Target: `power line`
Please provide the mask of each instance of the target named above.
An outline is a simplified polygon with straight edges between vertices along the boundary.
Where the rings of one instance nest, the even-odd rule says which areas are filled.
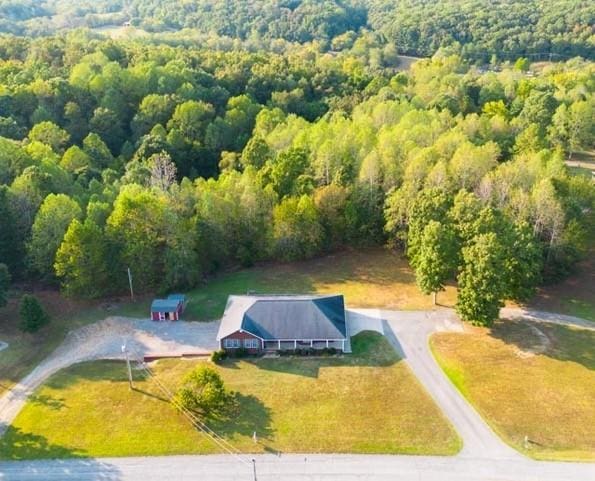
[[[245,459],[244,453],[234,446],[204,423],[193,413],[178,402],[173,394],[155,375],[141,358],[139,356],[135,359],[137,363],[157,385],[167,397],[169,402],[180,411],[191,423],[195,427],[218,446],[237,460],[247,466],[254,466],[254,461]]]

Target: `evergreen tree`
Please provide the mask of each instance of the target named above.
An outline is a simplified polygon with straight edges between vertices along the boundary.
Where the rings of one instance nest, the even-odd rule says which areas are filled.
[[[50,321],[49,315],[45,311],[36,297],[32,295],[25,294],[21,300],[20,308],[21,330],[28,332],[35,332],[45,325]]]

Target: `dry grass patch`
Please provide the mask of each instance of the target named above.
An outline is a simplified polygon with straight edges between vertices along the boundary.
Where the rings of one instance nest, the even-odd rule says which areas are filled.
[[[346,303],[352,307],[382,307],[388,309],[426,309],[433,308],[431,296],[424,295],[416,286],[414,274],[403,255],[387,248],[375,248],[362,251],[349,250],[315,259],[287,264],[267,264],[216,277],[206,285],[189,293],[190,302],[186,318],[202,320],[219,318],[224,309],[228,294],[245,294],[248,290],[260,293],[344,293]],[[438,293],[438,302],[444,305],[453,306],[456,299],[456,287],[448,286],[445,292]]]
[[[456,386],[474,405],[486,420],[506,442],[529,456],[540,459],[575,460],[595,460],[595,332],[550,324],[540,324],[517,321],[501,321],[491,329],[469,328],[467,333],[439,333],[431,337],[431,347],[439,363]],[[530,439],[529,450],[524,447],[524,436]]]
[[[244,452],[330,452],[434,454],[453,454],[461,448],[457,435],[416,379],[383,337],[375,333],[362,333],[353,339],[354,355],[329,358],[248,359],[239,361],[228,361],[217,367],[228,387],[236,392],[239,405],[238,411],[223,419],[209,420],[208,424]],[[84,456],[107,456],[217,453],[218,448],[196,431],[166,402],[153,381],[137,378],[135,392],[128,389],[124,364],[116,362],[92,362],[78,365],[57,374],[36,392],[35,397],[25,407],[0,443],[0,457],[12,459]],[[184,375],[200,361],[166,360],[155,364],[154,371],[161,380],[174,390]],[[255,430],[259,438],[256,445],[251,438]]]

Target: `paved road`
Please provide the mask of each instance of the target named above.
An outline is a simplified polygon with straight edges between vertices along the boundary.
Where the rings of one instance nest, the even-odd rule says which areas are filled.
[[[536,462],[521,458],[513,460],[496,460],[483,458],[349,455],[284,455],[279,458],[271,455],[255,455],[258,481],[417,481],[595,481],[595,467],[589,464]],[[90,460],[47,461],[0,463],[0,480],[5,481],[241,481],[253,481],[252,467],[233,460],[227,456],[216,455],[212,456],[180,456],[137,458],[118,458]]]

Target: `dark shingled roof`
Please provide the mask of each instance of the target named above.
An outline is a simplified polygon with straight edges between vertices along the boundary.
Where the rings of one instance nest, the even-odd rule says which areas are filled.
[[[263,339],[307,339],[346,339],[346,333],[344,303],[342,294],[332,296],[230,296],[227,305],[221,324],[217,338],[220,339],[242,329]]]

